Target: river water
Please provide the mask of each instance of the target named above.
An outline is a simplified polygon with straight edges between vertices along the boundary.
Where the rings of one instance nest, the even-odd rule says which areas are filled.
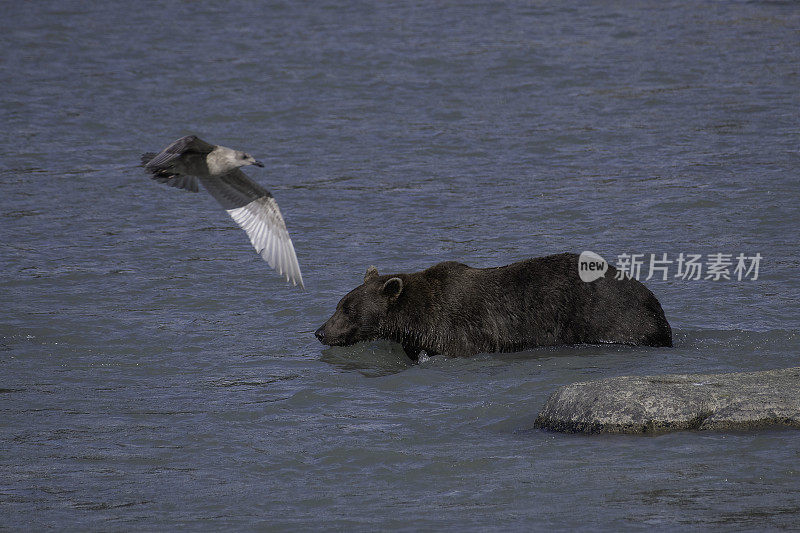
[[[800,289],[797,248],[800,229],[800,8],[796,2],[486,3],[156,2],[57,2],[5,4],[0,26],[0,121],[0,524],[12,530],[221,530],[232,529],[445,530],[786,528],[800,525],[800,433],[780,428],[745,434],[686,432],[650,437],[575,436],[535,430],[532,423],[547,397],[561,384],[620,375],[758,370],[794,366],[800,363]],[[447,259],[485,268],[549,253],[594,251],[614,263],[624,253],[674,260],[685,254],[731,254],[730,280],[677,278],[677,262],[646,282],[659,299],[674,330],[675,348],[563,347],[463,358],[432,357],[412,366],[398,346],[381,342],[327,349],[312,334],[372,264],[383,273],[415,271]],[[245,170],[277,197],[294,240],[307,290],[288,287],[251,249],[245,235],[206,193],[194,195],[152,182],[138,166],[139,156],[188,133],[254,154],[268,168]],[[736,279],[737,255],[761,256],[758,272]]]

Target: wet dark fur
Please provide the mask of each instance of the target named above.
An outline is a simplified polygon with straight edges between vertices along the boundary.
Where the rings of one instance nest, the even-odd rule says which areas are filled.
[[[456,262],[444,262],[420,272],[409,274],[380,275],[373,269],[367,272],[364,283],[349,293],[340,301],[334,315],[315,332],[322,343],[329,345],[348,345],[367,340],[388,339],[402,344],[409,357],[416,360],[421,352],[459,356],[493,352],[510,352],[546,345],[614,343],[655,346],[672,346],[671,329],[655,296],[641,283],[633,279],[615,280],[616,269],[611,265],[604,277],[588,284],[580,280],[578,273],[578,255],[566,253],[523,261],[502,267],[478,269]]]

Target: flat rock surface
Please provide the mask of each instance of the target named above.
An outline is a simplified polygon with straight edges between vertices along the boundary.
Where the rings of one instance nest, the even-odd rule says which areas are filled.
[[[748,430],[777,425],[800,427],[800,366],[767,371],[717,374],[687,374],[652,376],[626,376],[571,384],[562,387],[552,394],[539,414],[535,423],[536,427],[563,432],[640,434],[684,430]]]

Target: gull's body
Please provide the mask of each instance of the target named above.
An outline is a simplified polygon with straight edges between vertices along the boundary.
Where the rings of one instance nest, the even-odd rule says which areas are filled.
[[[142,163],[153,179],[170,186],[195,192],[199,191],[198,181],[218,201],[239,226],[244,229],[256,250],[269,265],[294,284],[303,287],[303,282],[294,248],[276,201],[269,192],[251,180],[239,169],[244,165],[264,166],[246,153],[207,143],[194,136],[187,136],[175,141],[158,154],[150,153],[143,154]]]

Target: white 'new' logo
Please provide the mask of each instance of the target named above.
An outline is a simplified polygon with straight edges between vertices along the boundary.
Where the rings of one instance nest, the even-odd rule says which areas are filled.
[[[603,277],[608,269],[608,263],[599,255],[590,251],[585,251],[580,254],[578,261],[578,270],[581,280],[585,282],[591,282]]]

